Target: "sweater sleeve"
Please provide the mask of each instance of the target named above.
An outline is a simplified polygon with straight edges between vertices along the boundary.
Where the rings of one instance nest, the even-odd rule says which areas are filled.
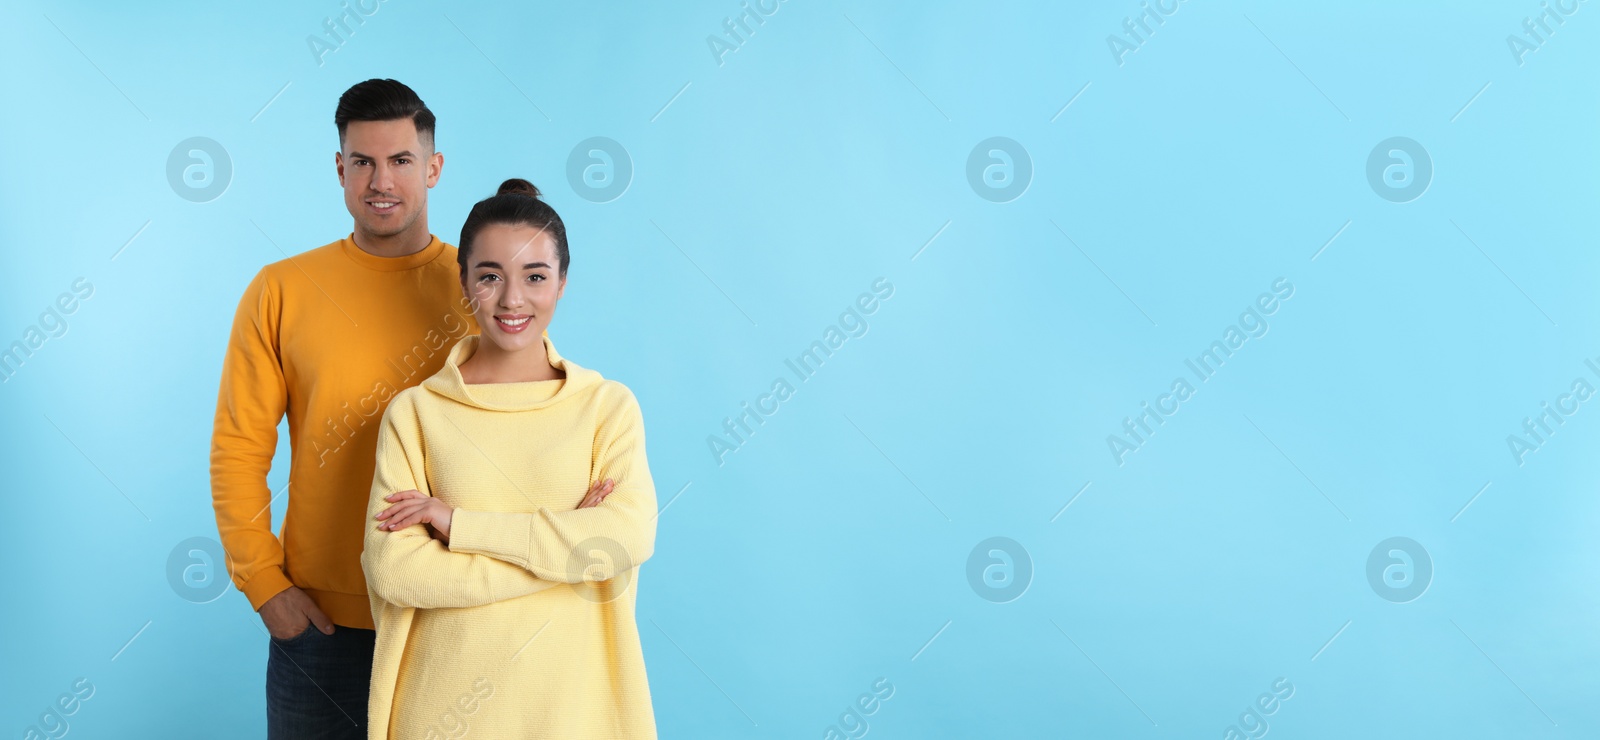
[[[595,480],[614,479],[617,485],[599,506],[561,511],[541,507],[535,513],[515,513],[454,510],[449,548],[452,552],[484,554],[526,569],[542,578],[570,583],[607,580],[647,560],[653,553],[657,510],[655,491],[647,460],[642,414],[633,394],[621,385],[621,398],[601,420],[596,433],[597,462]]]
[[[410,394],[402,391],[387,408],[380,425],[375,474],[369,497],[361,562],[370,592],[378,599],[399,607],[438,608],[477,606],[534,593],[559,585],[557,581],[543,580],[528,571],[483,555],[450,552],[441,542],[432,538],[421,522],[395,531],[380,530],[374,515],[392,505],[385,497],[398,491],[413,490],[432,496],[425,473],[421,430]]]
[[[278,442],[277,428],[289,401],[281,364],[278,341],[279,300],[263,269],[252,280],[237,305],[222,369],[210,454],[210,471],[213,503],[220,539],[228,559],[233,584],[244,593],[254,610],[292,584],[284,573],[284,548],[271,529],[271,495],[266,480]]]

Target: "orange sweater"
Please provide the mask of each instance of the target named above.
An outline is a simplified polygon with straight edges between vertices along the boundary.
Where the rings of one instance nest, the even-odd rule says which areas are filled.
[[[214,509],[233,582],[255,609],[291,585],[301,587],[336,625],[373,629],[372,612],[361,564],[366,505],[373,479],[379,422],[392,397],[438,372],[457,339],[480,331],[462,297],[455,248],[434,237],[423,251],[390,259],[366,253],[347,238],[263,267],[247,287],[237,309],[223,365],[210,458]],[[278,424],[287,414],[291,455],[286,512],[281,539],[272,532],[270,505],[282,503],[283,490],[269,490],[266,479],[278,442]]]

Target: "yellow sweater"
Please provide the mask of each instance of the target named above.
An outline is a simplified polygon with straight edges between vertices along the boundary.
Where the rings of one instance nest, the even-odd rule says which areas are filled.
[[[476,351],[480,336],[467,336],[454,346],[440,372],[396,396],[381,420],[362,557],[377,635],[369,703],[369,738],[420,739],[438,737],[605,739],[655,737],[655,725],[635,616],[637,567],[653,553],[657,496],[647,464],[643,420],[636,399],[627,387],[559,356],[547,334],[543,337],[552,366],[565,370],[564,380],[466,385],[458,367]],[[410,488],[441,499],[454,509],[448,548],[419,524],[394,532],[378,529],[373,516],[390,505],[383,496]],[[615,479],[614,491],[596,508],[575,509],[593,481]]]
[[[371,487],[378,424],[385,405],[400,391],[436,373],[453,342],[479,330],[474,317],[463,305],[455,248],[434,237],[422,251],[389,259],[365,253],[349,237],[263,267],[249,284],[238,305],[222,369],[210,456],[212,492],[217,524],[233,581],[255,609],[292,584],[301,587],[336,625],[372,629],[371,612],[360,563],[366,497]],[[285,505],[284,490],[269,490],[266,479],[278,442],[278,426],[287,414],[291,460],[281,542],[272,530],[272,507]]]

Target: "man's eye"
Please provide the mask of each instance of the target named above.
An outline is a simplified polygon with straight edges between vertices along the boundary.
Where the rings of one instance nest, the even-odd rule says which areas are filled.
[[[402,158],[396,160],[396,164],[406,164],[411,163],[409,159]]]

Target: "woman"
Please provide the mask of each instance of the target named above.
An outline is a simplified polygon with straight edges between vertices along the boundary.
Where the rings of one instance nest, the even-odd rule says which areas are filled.
[[[653,551],[657,502],[646,458],[642,414],[629,388],[558,355],[546,331],[565,286],[569,260],[565,226],[532,184],[514,178],[473,208],[460,234],[458,254],[463,292],[473,302],[481,333],[461,338],[437,375],[396,395],[383,416],[362,558],[377,629],[369,710],[370,738],[539,738],[655,738],[655,725],[635,619],[635,570]],[[588,489],[576,509],[572,499]]]

